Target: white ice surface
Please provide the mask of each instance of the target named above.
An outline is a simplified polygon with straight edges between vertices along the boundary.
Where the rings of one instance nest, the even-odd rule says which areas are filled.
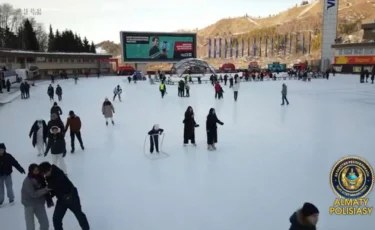
[[[359,83],[358,76],[337,76],[328,80],[314,80],[310,83],[293,80],[286,81],[289,92],[288,96],[291,104],[287,107],[280,106],[280,94],[282,81],[250,82],[241,84],[238,103],[233,102],[232,91],[225,86],[224,100],[216,101],[210,84],[191,85],[191,98],[178,98],[176,86],[167,86],[168,95],[162,100],[157,85],[151,85],[147,82],[127,84],[124,77],[114,77],[82,79],[75,86],[73,80],[60,81],[64,91],[63,100],[60,104],[64,112],[63,120],[71,109],[82,118],[82,134],[86,150],[82,152],[76,142],[77,152],[73,155],[68,153],[66,159],[70,178],[79,189],[82,205],[93,230],[246,230],[250,229],[263,230],[288,229],[290,215],[306,201],[316,204],[321,212],[318,228],[324,230],[367,230],[375,228],[375,218],[371,216],[329,216],[328,211],[334,200],[335,196],[329,185],[329,174],[332,166],[339,158],[349,155],[358,155],[364,157],[375,167],[374,137],[375,101],[375,85]],[[27,135],[36,118],[48,119],[51,103],[47,97],[45,85],[33,89],[30,100],[17,100],[0,108],[0,141],[5,143],[9,151],[27,171],[29,163],[50,160],[50,156],[38,158]],[[25,230],[23,208],[20,202],[20,189],[24,176],[15,171],[13,175],[14,188],[17,204],[0,209],[0,230]],[[146,134],[156,122],[164,129],[166,134],[163,148],[171,157],[152,161],[143,155],[143,144]],[[226,124],[218,128],[218,150],[213,152],[206,151],[205,120],[210,107],[215,107],[218,117]],[[190,105],[194,108],[196,121],[202,126],[195,130],[198,147],[182,147],[183,126],[182,122],[185,110]],[[114,102],[116,126],[106,126],[100,110],[105,96],[111,97],[113,89],[119,83],[123,88],[123,102]],[[64,230],[80,230],[79,224],[69,210],[64,220]],[[374,191],[370,196],[370,203],[375,206]],[[51,221],[53,209],[49,209],[48,213]],[[70,151],[70,142],[68,134],[66,140]]]

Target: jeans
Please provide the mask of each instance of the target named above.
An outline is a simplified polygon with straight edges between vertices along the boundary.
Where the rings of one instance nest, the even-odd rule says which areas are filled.
[[[14,198],[13,186],[12,179],[11,175],[6,175],[8,176],[3,175],[5,176],[0,176],[0,203],[1,205],[4,201],[5,194],[4,191],[4,185],[5,185],[7,192],[8,199],[11,201],[13,201],[15,197]]]
[[[287,105],[290,103],[289,102],[286,96],[286,95],[282,95],[282,105],[284,105],[286,101]]]
[[[35,220],[34,216],[37,218],[40,226],[40,230],[48,230],[49,228],[49,223],[48,218],[44,204],[36,204],[38,205],[24,207],[25,216],[26,226],[26,230],[35,230]]]
[[[80,144],[81,148],[83,148],[83,144],[80,131],[72,132],[71,130],[70,134],[71,140],[71,147],[73,151],[75,148],[75,143],[74,145],[75,139],[76,136]]]

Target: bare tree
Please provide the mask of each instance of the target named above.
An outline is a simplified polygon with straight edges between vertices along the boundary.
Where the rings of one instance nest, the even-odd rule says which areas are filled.
[[[46,51],[48,47],[48,36],[45,29],[43,24],[41,23],[36,23],[36,27],[35,25],[34,30],[36,34],[37,40],[39,44],[39,47],[40,51]]]
[[[0,5],[0,26],[1,28],[5,28],[8,27],[12,32],[16,32],[19,27],[21,26],[23,19],[23,17],[21,9],[13,9],[15,8],[11,5],[6,3]]]

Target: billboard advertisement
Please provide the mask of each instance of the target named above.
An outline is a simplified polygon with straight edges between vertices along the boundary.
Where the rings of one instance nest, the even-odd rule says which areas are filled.
[[[371,65],[375,63],[375,56],[336,56],[334,59],[334,63],[337,64],[369,64]]]
[[[146,32],[120,32],[122,51],[122,58],[124,62],[177,62],[186,58],[196,58],[196,33],[168,33]]]

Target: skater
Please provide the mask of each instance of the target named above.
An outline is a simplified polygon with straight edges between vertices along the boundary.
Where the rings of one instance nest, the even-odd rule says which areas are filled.
[[[37,147],[38,155],[38,156],[42,156],[45,150],[46,138],[47,140],[48,134],[48,130],[46,122],[42,119],[38,120],[36,120],[32,126],[30,131],[29,134],[30,139],[32,136],[32,144],[34,148]]]
[[[62,107],[58,106],[57,102],[54,102],[54,103],[50,110],[50,114],[54,114],[53,113],[57,115],[59,119],[61,119],[60,117],[63,113],[61,108]]]
[[[78,221],[80,226],[82,230],[89,230],[90,228],[86,215],[83,213],[81,205],[80,199],[77,188],[74,185],[64,173],[62,170],[55,165],[52,165],[48,162],[44,162],[39,165],[39,170],[42,175],[45,176],[49,189],[51,189],[52,194],[56,196],[57,199],[53,216],[53,222],[54,230],[63,230],[63,226],[62,222],[68,208],[74,215]]]
[[[214,108],[211,108],[207,117],[206,126],[207,138],[208,150],[216,150],[215,142],[216,144],[217,142],[217,123],[221,124],[219,125],[224,125],[224,123],[219,120],[216,115],[215,112]]]
[[[60,128],[64,135],[64,129],[65,131],[64,127],[65,128],[63,123],[61,119],[57,114],[53,113],[51,115],[51,119],[48,123],[47,125],[48,137],[51,137],[52,135],[50,131],[52,127],[56,126]]]
[[[7,79],[6,84],[7,91],[9,94],[10,91],[11,83],[9,79]]]
[[[65,162],[64,158],[66,155],[66,144],[62,130],[58,127],[57,126],[53,126],[50,131],[52,135],[48,139],[47,147],[45,152],[44,155],[46,157],[49,151],[50,150],[51,150],[52,160],[53,164],[58,164],[60,168],[64,171],[65,174],[67,174],[67,171]]]
[[[178,96],[180,97],[184,97],[185,86],[185,82],[182,80],[181,79],[178,83]]]
[[[24,180],[22,185],[21,194],[22,203],[24,207],[25,218],[26,224],[26,230],[35,230],[35,223],[34,216],[37,218],[40,226],[39,230],[49,230],[49,222],[45,206],[46,200],[48,207],[52,207],[53,205],[52,197],[49,194],[49,190],[47,187],[43,177],[39,175],[39,170],[37,164],[31,164],[28,169],[28,175]]]
[[[372,72],[371,78],[371,82],[373,82],[370,84],[374,84],[375,74],[375,67]]]
[[[25,95],[27,99],[30,97],[30,86],[27,81],[24,82],[25,88]]]
[[[15,198],[13,190],[12,175],[13,169],[11,168],[15,167],[21,174],[25,174],[25,171],[17,161],[12,155],[6,152],[6,147],[4,143],[0,143],[0,208],[3,204],[5,195],[4,190],[4,186],[6,187],[7,195],[9,200],[9,204],[13,204]]]
[[[70,111],[67,120],[65,128],[65,134],[67,131],[69,127],[70,129],[71,147],[71,153],[74,153],[75,149],[75,143],[74,145],[75,138],[76,136],[80,144],[82,150],[84,150],[84,146],[82,140],[80,129],[81,129],[81,122],[80,118],[76,115],[75,115],[74,111]]]
[[[188,82],[185,83],[186,97],[190,97],[190,87],[188,83]]]
[[[76,75],[74,78],[75,83],[76,85],[78,81],[78,77]]]
[[[226,73],[224,76],[224,84],[226,87],[228,79],[228,75]]]
[[[232,88],[233,86],[233,84],[234,80],[232,76],[230,76],[229,81],[229,88]]]
[[[215,84],[214,88],[215,90],[215,99],[220,99],[221,86],[220,85],[218,80]]]
[[[148,133],[149,136],[150,134],[150,153],[153,154],[154,148],[155,147],[157,153],[159,153],[159,135],[161,135],[164,131],[163,129],[159,128],[159,125],[157,124],[155,124],[152,129]]]
[[[54,89],[52,85],[50,84],[47,90],[47,93],[51,101],[52,100],[53,102],[54,98]]]
[[[63,92],[61,86],[58,84],[56,88],[56,95],[58,96],[58,100],[61,101],[62,100],[62,96]]]
[[[291,225],[289,229],[290,230],[316,230],[316,226],[319,218],[319,212],[318,208],[314,205],[310,203],[304,203],[303,207],[295,212],[293,214],[290,218],[290,221]]]
[[[119,100],[121,103],[121,98],[122,90],[119,84],[118,86],[114,88],[114,95],[113,100],[114,102],[117,95]]]
[[[25,82],[21,82],[20,87],[21,95],[21,99],[26,99],[26,87],[24,83]]]
[[[223,99],[223,95],[224,91],[221,85],[219,83],[219,90],[218,99]]]
[[[132,79],[131,76],[128,76],[128,81],[130,85]]]
[[[232,88],[234,93],[234,100],[237,101],[239,88],[240,88],[240,84],[239,80],[235,80],[235,82]]]
[[[161,81],[160,86],[159,84],[159,89],[161,93],[161,97],[164,98],[164,96],[166,93],[166,87],[164,81]]]
[[[195,139],[195,128],[200,126],[197,124],[196,123],[194,117],[194,112],[191,106],[188,106],[188,107],[185,113],[185,117],[183,121],[184,125],[184,146],[187,146],[189,139],[193,145],[196,146]]]
[[[282,92],[281,90],[282,98],[282,104],[280,105],[284,105],[286,101],[287,105],[289,105],[289,102],[287,98],[287,87],[285,83],[283,83],[282,86]]]
[[[106,120],[106,124],[108,127],[108,119],[111,119],[112,124],[114,125],[113,114],[114,113],[115,113],[114,107],[112,103],[107,99],[109,98],[105,98],[105,100],[102,106],[102,112]]]

